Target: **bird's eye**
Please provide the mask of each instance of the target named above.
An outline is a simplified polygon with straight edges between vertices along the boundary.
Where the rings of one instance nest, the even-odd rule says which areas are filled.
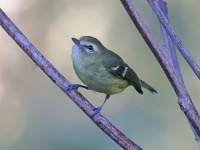
[[[88,49],[92,51],[94,50],[92,45],[87,46]]]

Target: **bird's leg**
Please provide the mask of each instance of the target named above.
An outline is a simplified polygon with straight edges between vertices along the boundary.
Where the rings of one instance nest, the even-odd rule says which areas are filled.
[[[68,90],[78,89],[79,87],[84,88],[88,90],[89,88],[86,86],[78,84],[72,84],[70,85],[65,89]]]
[[[101,106],[93,109],[94,113],[93,111],[92,117],[93,116],[100,112],[105,103],[110,97],[110,95],[106,95],[105,99]]]

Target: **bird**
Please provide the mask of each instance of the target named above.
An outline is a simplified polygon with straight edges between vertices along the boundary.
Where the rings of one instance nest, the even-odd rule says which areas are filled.
[[[140,79],[133,69],[126,63],[124,61],[121,57],[112,51],[106,48],[97,38],[90,36],[83,36],[78,39],[72,38],[74,44],[72,48],[72,54],[71,54],[73,65],[75,72],[78,77],[85,85],[77,84],[70,84],[67,88],[67,90],[78,89],[79,87],[84,88],[88,90],[92,90],[97,92],[104,93],[106,96],[101,106],[93,109],[93,116],[99,113],[107,100],[109,99],[111,95],[119,93],[125,90],[129,86],[133,86],[138,93],[143,94],[142,88],[146,89],[152,93],[158,93],[155,89],[144,81]]]

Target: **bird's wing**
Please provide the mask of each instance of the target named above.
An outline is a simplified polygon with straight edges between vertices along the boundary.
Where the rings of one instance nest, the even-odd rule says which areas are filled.
[[[138,92],[142,94],[143,92],[141,88],[140,80],[137,75],[134,71],[135,70],[131,69],[126,63],[125,64],[121,57],[111,51],[109,51],[109,52],[114,54],[109,55],[104,59],[103,64],[106,69],[111,73],[116,76],[122,78],[126,80],[132,85],[133,85]]]

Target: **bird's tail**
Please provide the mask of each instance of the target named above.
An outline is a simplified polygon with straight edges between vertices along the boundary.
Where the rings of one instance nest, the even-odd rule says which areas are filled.
[[[154,94],[155,93],[157,93],[157,91],[152,87],[144,81],[142,80],[140,80],[141,86],[149,91]]]

